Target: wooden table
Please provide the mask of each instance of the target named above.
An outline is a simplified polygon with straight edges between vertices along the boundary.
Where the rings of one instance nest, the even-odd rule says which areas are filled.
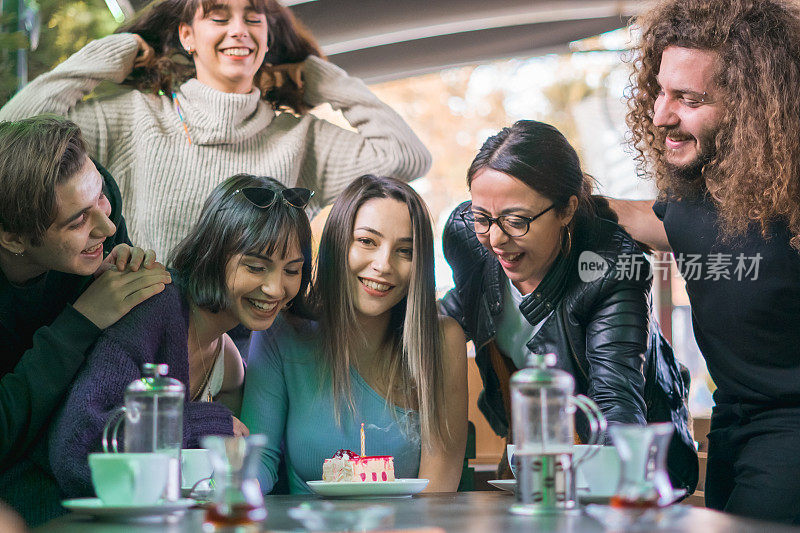
[[[422,495],[411,498],[386,498],[362,500],[366,503],[388,505],[394,508],[394,528],[412,529],[427,526],[438,527],[448,532],[469,533],[529,533],[534,531],[574,533],[591,533],[609,531],[599,522],[584,512],[568,516],[535,517],[520,517],[509,514],[507,510],[514,500],[512,494],[501,492],[478,491],[472,492]],[[677,506],[668,521],[658,529],[647,528],[646,531],[660,531],[698,533],[769,533],[800,532],[798,528],[739,518],[714,511],[686,506]],[[205,512],[194,508],[175,524],[140,525],[102,522],[72,514],[53,520],[34,531],[39,532],[82,533],[199,533]],[[300,525],[287,515],[287,510],[305,501],[317,499],[313,496],[290,495],[266,497],[268,516],[261,531],[303,531]]]

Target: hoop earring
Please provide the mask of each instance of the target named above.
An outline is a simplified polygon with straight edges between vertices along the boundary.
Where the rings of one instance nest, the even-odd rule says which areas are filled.
[[[561,251],[564,256],[568,256],[571,251],[572,241],[571,235],[571,231],[568,225],[566,225],[562,234],[561,243]]]

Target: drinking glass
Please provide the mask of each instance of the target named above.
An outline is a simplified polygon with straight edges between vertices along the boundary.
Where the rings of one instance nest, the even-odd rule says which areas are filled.
[[[245,437],[205,436],[200,443],[210,451],[214,471],[215,489],[213,498],[205,516],[204,531],[212,531],[234,527],[238,528],[252,526],[257,530],[257,524],[265,519],[267,514],[259,484],[256,478],[256,469],[261,452],[266,444],[266,435],[255,434]]]
[[[611,426],[609,431],[621,459],[621,474],[619,486],[611,500],[612,507],[627,509],[646,509],[666,506],[673,502],[673,490],[666,469],[666,455],[670,439],[674,429],[672,423],[666,422],[644,426],[623,424]]]

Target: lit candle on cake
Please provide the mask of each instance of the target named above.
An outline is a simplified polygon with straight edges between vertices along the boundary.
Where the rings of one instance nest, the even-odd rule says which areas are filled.
[[[365,439],[364,424],[362,421],[361,426],[360,434],[361,438],[361,455],[363,458],[366,454],[365,453]]]

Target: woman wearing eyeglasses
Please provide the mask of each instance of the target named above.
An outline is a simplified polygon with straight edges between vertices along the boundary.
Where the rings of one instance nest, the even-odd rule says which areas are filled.
[[[575,376],[577,393],[587,394],[597,403],[610,423],[644,424],[649,421],[672,421],[677,427],[669,462],[672,483],[693,490],[697,480],[697,460],[688,426],[685,401],[688,391],[671,350],[650,313],[651,269],[639,245],[616,224],[616,217],[603,199],[591,196],[592,182],[581,170],[577,154],[560,132],[550,125],[532,121],[520,121],[486,140],[466,175],[472,199],[453,210],[444,230],[444,253],[454,273],[455,287],[440,301],[444,312],[458,320],[473,343],[484,386],[478,405],[497,435],[510,439],[509,375],[523,366],[529,353],[556,353],[558,367]],[[578,435],[586,438],[585,429],[578,423]]]
[[[302,297],[309,283],[311,267],[311,228],[304,209],[313,193],[307,189],[288,189],[273,179],[242,174],[230,178],[215,188],[205,203],[199,220],[169,257],[173,283],[155,299],[137,307],[116,324],[105,330],[75,381],[50,437],[50,463],[60,487],[68,496],[85,496],[93,493],[87,459],[89,452],[98,451],[103,427],[111,413],[123,403],[124,392],[129,383],[140,378],[143,363],[168,363],[170,376],[181,381],[186,389],[183,423],[183,448],[197,447],[201,435],[248,435],[248,429],[223,405],[215,400],[218,394],[241,387],[244,373],[241,356],[225,332],[238,325],[257,331],[269,328],[283,309],[302,313]]]
[[[131,240],[163,257],[186,235],[205,198],[223,177],[242,172],[272,176],[288,186],[301,185],[317,190],[317,208],[329,204],[353,178],[370,170],[408,180],[423,176],[430,166],[430,154],[404,120],[361,82],[326,60],[310,34],[278,0],[166,0],[153,2],[132,23],[115,34],[90,43],[51,71],[33,80],[0,110],[0,120],[13,120],[43,113],[57,113],[77,122],[85,136],[92,156],[106,167],[120,184]],[[340,128],[309,113],[309,109],[326,103],[342,113],[354,130]],[[102,81],[120,85],[110,93],[86,99]]]
[[[248,373],[242,408],[242,420],[255,432],[267,434],[268,444],[262,455],[258,475],[263,492],[271,491],[278,477],[278,466],[282,455],[287,464],[289,492],[308,493],[307,481],[322,480],[323,462],[341,448],[360,453],[360,427],[364,423],[366,455],[394,456],[395,478],[428,478],[427,492],[455,491],[461,478],[467,430],[467,395],[465,339],[456,321],[438,314],[435,301],[433,241],[430,217],[422,199],[411,187],[395,179],[365,175],[355,180],[341,195],[330,212],[321,238],[317,274],[311,298],[318,321],[282,320],[268,331],[255,334],[250,347]]]

